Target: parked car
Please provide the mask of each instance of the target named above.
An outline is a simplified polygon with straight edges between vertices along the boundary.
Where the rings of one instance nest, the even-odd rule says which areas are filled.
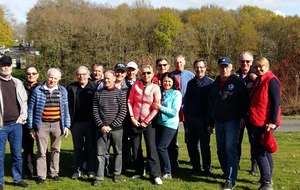
[[[10,49],[9,51],[9,48],[7,48],[4,46],[3,45],[0,49],[0,55],[5,55],[3,54],[9,53]]]

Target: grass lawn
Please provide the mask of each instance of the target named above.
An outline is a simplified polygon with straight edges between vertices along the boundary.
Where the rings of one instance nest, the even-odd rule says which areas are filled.
[[[106,177],[102,184],[97,187],[92,187],[91,184],[92,181],[86,178],[86,175],[83,179],[75,180],[71,179],[72,172],[73,156],[71,136],[63,140],[62,144],[60,168],[60,174],[62,181],[55,182],[51,179],[47,179],[43,185],[37,185],[34,180],[24,180],[30,184],[29,189],[50,190],[70,189],[74,190],[81,189],[161,189],[187,189],[210,190],[216,190],[221,189],[221,186],[224,180],[220,179],[220,175],[222,174],[216,153],[215,135],[212,135],[211,144],[213,170],[211,177],[195,176],[190,176],[185,173],[192,167],[189,164],[189,159],[186,147],[183,141],[183,132],[179,132],[180,156],[180,170],[169,180],[163,180],[164,184],[160,186],[154,185],[150,182],[148,174],[144,179],[131,179],[133,171],[122,175],[122,182],[114,183],[111,178]],[[274,173],[273,177],[274,187],[275,190],[296,190],[300,188],[300,132],[277,132],[275,135],[278,145],[278,150],[274,155]],[[242,190],[258,189],[258,185],[252,184],[252,182],[259,180],[259,176],[252,176],[248,174],[251,165],[250,160],[249,145],[247,135],[244,135],[243,152],[240,164],[240,169],[238,173],[238,178],[237,185],[235,189]],[[7,144],[7,152],[5,162],[5,189],[22,189],[19,187],[14,187],[12,184],[13,181],[11,176],[9,146]]]

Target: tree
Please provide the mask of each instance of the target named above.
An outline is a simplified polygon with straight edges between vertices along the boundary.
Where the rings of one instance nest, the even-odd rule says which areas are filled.
[[[0,34],[0,46],[5,45],[3,46],[8,46],[8,47],[12,46],[13,34],[13,32],[10,24],[7,20],[5,16],[4,8],[1,5],[0,8],[0,29],[1,27]]]

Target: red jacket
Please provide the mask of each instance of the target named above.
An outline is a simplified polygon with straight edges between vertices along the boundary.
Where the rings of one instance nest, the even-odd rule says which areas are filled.
[[[268,92],[269,88],[270,80],[274,78],[279,81],[277,77],[274,75],[272,71],[269,71],[261,77],[260,78],[260,82],[256,88],[254,88],[254,90],[252,94],[251,99],[249,114],[249,118],[251,123],[255,126],[265,126],[270,123],[270,117],[271,101],[270,103]],[[281,108],[279,105],[279,108],[277,118],[276,125],[280,125],[281,123],[280,117],[281,115]],[[281,86],[280,88],[280,97],[281,95]]]

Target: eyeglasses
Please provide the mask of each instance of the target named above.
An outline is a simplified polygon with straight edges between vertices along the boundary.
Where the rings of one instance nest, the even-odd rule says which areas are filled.
[[[142,72],[143,75],[147,75],[145,74],[149,75],[153,73],[149,71],[147,72]]]
[[[26,73],[28,76],[33,75],[37,75],[37,73]]]
[[[88,74],[86,73],[77,73],[77,76],[86,76]]]
[[[247,64],[251,62],[253,60],[240,60],[241,63],[247,63]]]
[[[159,64],[156,66],[160,67],[164,66],[165,67],[168,65],[166,64]]]

